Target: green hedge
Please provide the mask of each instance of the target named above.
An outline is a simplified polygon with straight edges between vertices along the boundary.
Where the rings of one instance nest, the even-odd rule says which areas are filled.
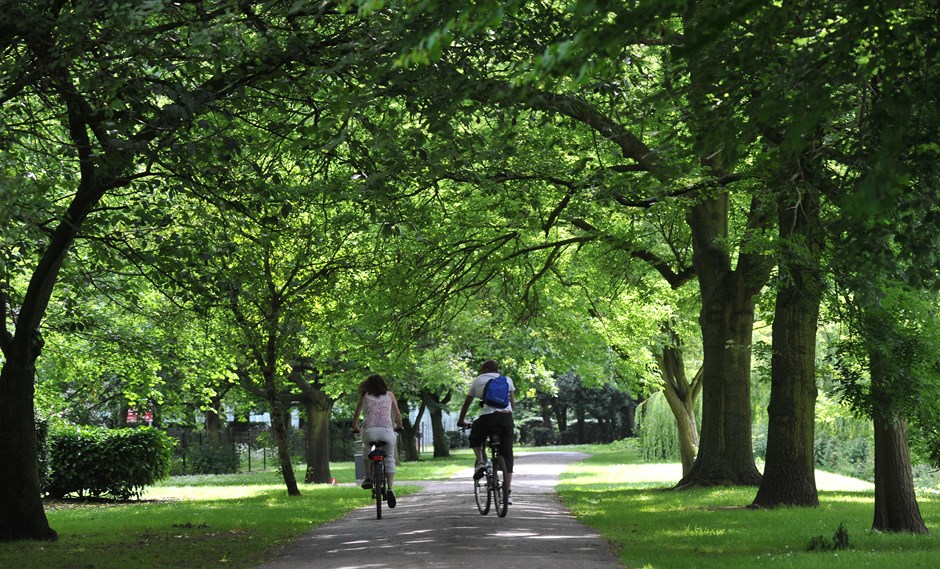
[[[47,439],[48,481],[43,489],[50,497],[60,498],[70,494],[98,497],[106,495],[124,501],[132,496],[139,496],[143,489],[168,475],[175,441],[159,430],[150,427],[119,429],[68,426],[59,426],[49,429]]]

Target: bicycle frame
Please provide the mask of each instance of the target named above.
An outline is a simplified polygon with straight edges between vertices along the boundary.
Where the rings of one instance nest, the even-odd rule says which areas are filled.
[[[387,455],[386,451],[381,448],[385,443],[381,441],[372,441],[370,444],[372,448],[368,455],[371,470],[373,486],[372,487],[372,496],[375,501],[376,507],[376,519],[382,519],[382,503],[386,498],[387,486],[387,482],[385,466],[385,460]]]
[[[491,432],[487,434],[482,445],[482,453],[485,458],[485,473],[482,478],[474,480],[474,493],[478,508],[482,515],[488,514],[492,502],[495,506],[498,517],[505,517],[508,512],[508,493],[505,487],[506,467],[505,460],[500,454],[499,449],[501,441],[499,434]]]

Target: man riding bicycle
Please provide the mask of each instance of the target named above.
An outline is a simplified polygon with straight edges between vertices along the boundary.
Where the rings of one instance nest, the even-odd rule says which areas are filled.
[[[481,365],[480,373],[471,383],[457,422],[458,426],[465,427],[470,426],[469,443],[475,454],[476,462],[474,479],[483,477],[486,461],[482,451],[482,444],[488,432],[499,431],[501,443],[499,450],[506,463],[505,487],[509,496],[508,503],[512,504],[511,491],[511,483],[513,468],[513,447],[514,427],[513,410],[515,402],[513,381],[507,377],[509,392],[509,398],[507,407],[499,407],[483,403],[484,389],[490,380],[500,377],[497,361],[487,360]],[[466,422],[465,418],[471,405],[475,400],[480,400],[482,408],[477,419],[470,424]]]

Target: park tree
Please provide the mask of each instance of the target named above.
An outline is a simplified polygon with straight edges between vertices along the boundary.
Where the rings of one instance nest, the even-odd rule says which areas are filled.
[[[43,347],[42,325],[64,261],[83,229],[122,216],[147,223],[160,211],[162,190],[147,182],[159,168],[157,156],[189,150],[175,145],[181,133],[244,94],[245,89],[283,73],[288,64],[306,59],[312,68],[332,67],[357,49],[349,40],[360,21],[338,13],[329,5],[307,5],[290,2],[244,3],[221,1],[139,5],[110,2],[5,2],[0,13],[0,48],[4,55],[0,102],[3,108],[3,173],[7,187],[4,193],[4,262],[0,284],[0,339],[4,362],[0,377],[0,436],[5,440],[0,478],[0,539],[53,539],[56,535],[46,521],[39,495],[33,415],[35,365]]]
[[[503,146],[491,146],[472,172],[454,167],[447,179],[498,195],[497,183],[516,196],[537,193],[539,200],[523,204],[525,217],[499,220],[507,230],[479,243],[480,258],[503,261],[511,254],[494,255],[493,251],[515,249],[515,254],[545,252],[533,265],[548,266],[562,248],[582,248],[590,242],[616,242],[623,251],[646,261],[670,283],[696,273],[702,300],[700,320],[704,342],[702,442],[695,467],[681,485],[733,483],[756,484],[759,479],[750,447],[750,348],[755,296],[765,283],[774,259],[760,246],[772,219],[765,195],[766,184],[751,178],[746,164],[734,158],[748,149],[737,148],[723,157],[725,164],[701,164],[717,153],[707,137],[690,144],[689,130],[708,133],[711,125],[706,105],[689,100],[697,95],[706,100],[709,93],[696,93],[689,74],[703,75],[688,62],[705,44],[687,45],[682,35],[682,20],[670,5],[659,11],[607,5],[608,12],[596,12],[581,1],[568,10],[549,4],[483,3],[494,9],[459,13],[451,6],[432,2],[433,17],[413,17],[420,40],[404,59],[411,62],[433,61],[427,72],[447,83],[449,90],[422,91],[411,75],[404,74],[390,89],[427,102],[417,105],[440,111],[447,97],[463,102],[450,114],[457,125],[465,113],[473,112],[463,125],[480,125],[455,130],[454,146],[486,126],[502,133]],[[678,259],[668,245],[658,249],[639,237],[643,217],[653,206],[678,208],[687,219],[694,255]],[[541,232],[544,237],[539,245],[519,239],[525,218],[531,220],[529,239]],[[707,42],[723,20],[702,22],[701,41]],[[471,264],[473,278],[480,276],[480,264]],[[463,251],[469,251],[470,242],[462,239]],[[452,267],[437,274],[455,275]],[[468,144],[466,153],[481,146]],[[451,22],[443,30],[436,22]],[[482,115],[492,119],[474,123]],[[698,122],[682,123],[683,116]],[[488,159],[501,161],[489,167]]]

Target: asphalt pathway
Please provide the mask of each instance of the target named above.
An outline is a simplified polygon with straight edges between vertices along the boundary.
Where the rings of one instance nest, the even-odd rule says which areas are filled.
[[[374,505],[356,510],[339,520],[320,526],[284,548],[278,556],[257,569],[403,569],[422,568],[445,569],[471,567],[505,567],[515,569],[543,569],[547,567],[562,567],[566,569],[623,569],[607,542],[592,529],[578,522],[559,500],[555,492],[558,475],[568,464],[587,457],[583,454],[566,452],[517,453],[513,483],[513,503],[506,518],[498,518],[493,508],[486,517],[479,514],[473,497],[470,467],[446,482],[421,482],[421,492],[400,497],[396,509],[383,508],[383,519],[376,520]],[[400,475],[407,479],[407,464],[401,468]],[[416,483],[403,480],[402,485]]]

